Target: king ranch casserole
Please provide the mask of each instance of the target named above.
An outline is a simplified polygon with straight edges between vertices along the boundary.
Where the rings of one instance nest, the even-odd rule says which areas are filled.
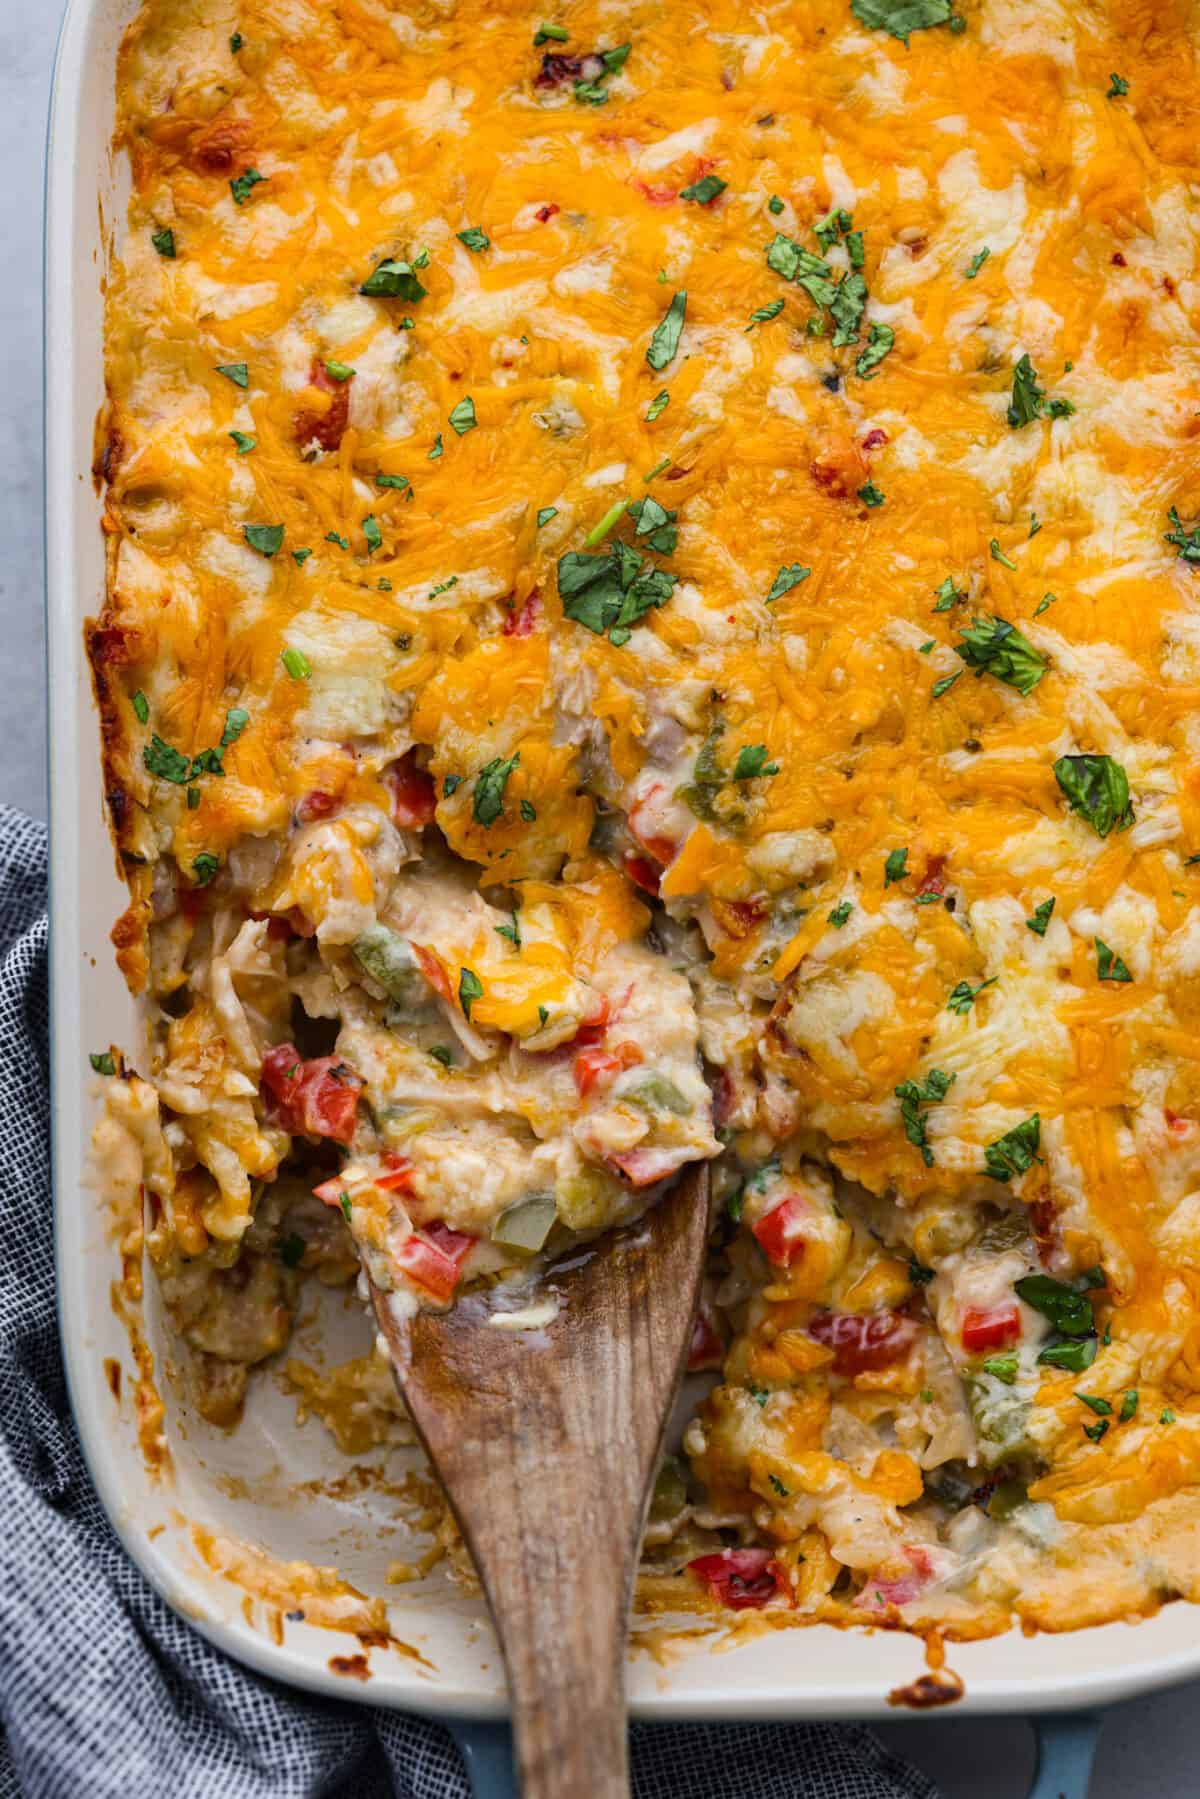
[[[90,633],[113,825],[131,896],[114,941],[150,1027],[140,1051],[93,1056],[110,1089],[99,1147],[141,1180],[147,1245],[207,1418],[235,1422],[250,1369],[285,1348],[303,1277],[346,1283],[364,1266],[399,1307],[448,1303],[471,1282],[506,1292],[533,1260],[637,1215],[687,1165],[712,1158],[720,1209],[692,1361],[713,1383],[657,1485],[645,1553],[653,1602],[985,1633],[1012,1619],[1057,1629],[1139,1614],[1200,1589],[1200,475],[1199,97],[1194,6],[1149,0],[792,0],[484,6],[475,0],[148,0],[120,52],[118,139],[134,170],[128,229],[107,297],[107,605]],[[396,1422],[385,1367],[368,1359],[305,1389],[347,1445]]]

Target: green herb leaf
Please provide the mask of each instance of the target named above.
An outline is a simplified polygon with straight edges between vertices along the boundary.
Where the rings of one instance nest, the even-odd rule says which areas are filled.
[[[454,774],[447,774],[444,779],[443,788],[443,797],[450,797],[463,782],[464,777]]]
[[[1036,617],[1040,615],[1056,602],[1056,596],[1051,592],[1045,593],[1035,609],[1033,616]]]
[[[375,485],[382,489],[390,489],[403,490],[409,488],[411,484],[408,477],[403,475],[389,474],[377,472],[375,476]]]
[[[427,1053],[445,1067],[451,1067],[454,1063],[454,1057],[452,1049],[445,1045],[433,1045]]]
[[[282,546],[284,534],[284,525],[249,525],[244,527],[244,537],[249,546],[263,556],[269,558],[274,556]]]
[[[952,577],[947,576],[936,591],[936,602],[933,609],[935,613],[945,612],[951,609],[955,604],[964,600],[966,596],[956,586]]]
[[[960,670],[953,674],[941,678],[934,683],[931,692],[931,698],[935,700],[941,697],[953,687],[964,671]]]
[[[558,589],[565,615],[598,635],[608,634],[615,647],[621,647],[630,638],[631,628],[652,608],[661,607],[670,597],[677,577],[660,569],[647,568],[642,558],[627,545],[617,541],[602,556],[569,551],[557,564]]]
[[[299,566],[303,566],[304,562],[313,554],[311,548],[303,547],[292,552],[293,559]]]
[[[1068,1337],[1084,1337],[1094,1332],[1095,1324],[1092,1302],[1074,1287],[1045,1274],[1033,1274],[1014,1282],[1014,1290],[1024,1302],[1048,1319],[1057,1331]]]
[[[844,899],[827,914],[827,921],[836,928],[842,928],[847,922],[853,910],[853,903]]]
[[[543,22],[534,36],[533,41],[534,47],[540,47],[545,43],[550,41],[559,42],[568,42],[569,36],[567,29],[559,25]]]
[[[470,1021],[472,1004],[483,996],[483,986],[477,974],[467,967],[461,967],[458,994],[459,1003],[465,1017]]]
[[[998,977],[990,977],[974,987],[965,980],[958,983],[949,996],[946,1009],[960,1016],[965,1016],[970,1010],[975,1000],[982,991],[998,982]]]
[[[780,567],[765,599],[765,603],[770,604],[777,600],[811,575],[811,569],[797,563]]]
[[[1097,1341],[1094,1335],[1057,1338],[1042,1349],[1037,1358],[1039,1365],[1051,1366],[1075,1373],[1082,1373],[1093,1364],[1097,1353]]]
[[[94,1072],[106,1076],[114,1076],[116,1072],[115,1060],[110,1052],[90,1052],[89,1061]]]
[[[349,1193],[343,1192],[339,1197],[339,1203],[342,1211],[347,1223],[352,1223],[352,1203]]]
[[[437,433],[434,444],[426,459],[433,460],[440,458],[444,452],[442,433]]]
[[[1031,423],[1040,415],[1045,395],[1038,383],[1037,374],[1027,353],[1022,355],[1013,370],[1012,399],[1007,411],[1007,420],[1010,427],[1016,429],[1021,428]]]
[[[755,325],[772,320],[782,311],[785,303],[781,296],[771,302],[755,310],[750,316],[750,322],[745,329],[747,333],[754,329]]]
[[[680,199],[702,205],[709,205],[721,192],[725,191],[727,183],[714,175],[709,174],[681,190],[679,195]]]
[[[851,12],[860,23],[871,29],[881,29],[908,45],[910,32],[950,23],[952,13],[949,0],[851,0]]]
[[[155,733],[150,743],[143,748],[143,763],[149,773],[172,784],[183,785],[189,780],[191,768],[189,759]]]
[[[256,170],[248,167],[240,176],[231,179],[229,184],[234,201],[239,206],[244,205],[254,187],[263,182],[265,178]]]
[[[864,278],[855,271],[842,276],[828,306],[836,327],[831,342],[834,348],[859,342],[859,326],[862,320],[868,295]]]
[[[215,372],[219,373],[228,379],[241,389],[246,389],[248,385],[248,365],[244,362],[225,365],[215,365]]]
[[[518,952],[522,946],[518,912],[514,909],[511,914],[511,924],[494,927],[495,932],[510,943]]]
[[[740,747],[733,771],[733,780],[742,781],[776,775],[779,771],[778,764],[767,760],[768,753],[764,745],[749,745]]]
[[[1083,1434],[1094,1442],[1099,1443],[1107,1432],[1109,1428],[1109,1420],[1103,1420],[1093,1425],[1083,1425]]]
[[[966,279],[971,280],[977,276],[984,264],[989,258],[991,253],[989,248],[985,246],[982,250],[976,253],[971,259],[964,272]]]
[[[194,810],[198,809],[201,798],[201,793],[199,788],[195,786],[188,786],[186,796],[186,802],[188,810]]]
[[[359,292],[368,297],[401,298],[414,304],[424,297],[427,291],[414,272],[414,263],[395,259],[385,259],[378,264],[373,272],[360,287]]]
[[[1115,72],[1110,74],[1110,85],[1105,96],[1110,99],[1125,96],[1129,90],[1129,83]]]
[[[993,559],[1010,570],[1015,571],[1017,566],[1002,550],[997,539],[993,538],[989,544],[990,553]]]
[[[871,322],[868,331],[868,344],[855,361],[855,373],[864,380],[873,379],[877,366],[889,353],[894,345],[894,333],[891,327],[877,322]]]
[[[151,239],[152,244],[159,256],[165,259],[174,259],[176,255],[176,248],[174,234],[172,228],[162,228],[153,233]]]
[[[1040,1116],[1036,1113],[985,1147],[985,1172],[993,1178],[1002,1181],[1007,1181],[1025,1172],[1041,1159],[1037,1154],[1040,1143]]]
[[[133,694],[131,702],[134,713],[140,723],[144,725],[148,722],[149,714],[149,704],[143,691],[139,690]]]
[[[532,803],[526,798],[522,798],[519,805],[519,811],[523,822],[530,823],[536,822],[537,816],[536,810]]]
[[[1122,1423],[1127,1422],[1132,1419],[1138,1409],[1139,1397],[1138,1389],[1130,1389],[1125,1392],[1117,1420]]]
[[[1030,540],[1041,531],[1043,527],[1037,516],[1036,511],[1031,510],[1028,537]]]
[[[772,193],[767,202],[768,210],[774,215],[782,214],[784,208],[784,201],[777,195]]]
[[[553,519],[558,514],[558,509],[553,506],[549,506],[540,509],[537,513],[536,518],[536,524],[539,529],[543,527]]]
[[[471,227],[456,234],[460,242],[469,250],[476,252],[486,251],[491,247],[490,240],[483,230],[479,227]]]
[[[1087,1394],[1077,1391],[1075,1397],[1098,1416],[1111,1416],[1113,1409],[1111,1403],[1101,1396]]]
[[[205,886],[213,880],[219,869],[219,859],[214,855],[205,852],[196,856],[192,864],[194,881],[197,886]]]
[[[1059,787],[1069,803],[1070,810],[1084,818],[1101,837],[1106,837],[1115,828],[1124,831],[1133,821],[1134,814],[1129,794],[1128,780],[1122,767],[1107,755],[1081,754],[1060,757],[1054,764],[1054,773]]]
[[[382,545],[382,533],[377,520],[373,514],[365,517],[362,522],[362,529],[367,545],[369,555],[374,554]]]
[[[857,496],[868,508],[875,508],[880,506],[884,503],[885,495],[873,482],[868,482],[857,491]]]
[[[1025,695],[1034,690],[1049,666],[1041,653],[1014,625],[997,616],[978,618],[969,626],[959,627],[964,642],[955,646],[956,652],[981,678],[986,672]]]
[[[1159,1422],[1164,1425],[1169,1425],[1175,1422],[1176,1415],[1173,1409],[1169,1407],[1165,1407],[1160,1413]]]
[[[1200,563],[1200,523],[1189,532],[1182,524],[1176,508],[1172,506],[1168,514],[1173,529],[1165,534],[1165,540],[1177,547],[1180,560],[1190,563]]]
[[[1026,928],[1039,937],[1044,937],[1056,904],[1055,898],[1051,897],[1037,906],[1032,916],[1025,920]]]
[[[231,51],[234,55],[238,54],[243,46],[244,40],[241,33],[236,31],[229,39],[229,46]]]
[[[289,677],[295,680],[308,679],[312,673],[312,667],[306,655],[300,650],[290,646],[281,651],[281,661]]]
[[[900,1103],[901,1117],[908,1141],[920,1150],[925,1166],[933,1166],[934,1156],[927,1140],[925,1120],[919,1107],[941,1102],[957,1077],[938,1069],[931,1069],[923,1084],[910,1080],[902,1083],[893,1090]]]
[[[473,398],[466,395],[453,409],[448,416],[448,423],[460,437],[475,428],[478,423]]]
[[[1099,980],[1117,983],[1131,983],[1133,978],[1124,960],[1097,936],[1094,943],[1097,955],[1097,970]]]
[[[670,395],[668,390],[664,389],[659,392],[651,403],[646,414],[646,422],[654,422],[662,413],[669,403]]]
[[[646,362],[658,373],[674,359],[679,347],[686,312],[687,294],[685,289],[675,293],[663,318],[654,331],[646,355]]]
[[[988,1357],[983,1363],[984,1371],[1006,1385],[1014,1385],[1019,1371],[1019,1358],[1014,1350]]]
[[[237,430],[233,430],[228,433],[234,443],[238,453],[243,455],[249,453],[257,446],[257,436],[245,434]]]
[[[473,816],[476,822],[485,826],[493,824],[502,814],[505,790],[510,776],[519,763],[519,751],[509,759],[495,758],[481,769],[475,781],[473,804]]]
[[[906,878],[908,872],[907,865],[907,847],[890,850],[885,860],[884,870],[885,874],[885,888]]]

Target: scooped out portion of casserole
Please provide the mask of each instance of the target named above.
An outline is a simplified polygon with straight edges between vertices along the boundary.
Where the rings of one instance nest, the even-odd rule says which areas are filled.
[[[235,1421],[249,1369],[284,1350],[303,1277],[346,1283],[363,1264],[400,1305],[439,1304],[640,1213],[686,1165],[712,1159],[720,1210],[692,1364],[711,1384],[658,1486],[646,1544],[651,1600],[982,1633],[1021,1620],[1064,1629],[1200,1595],[1200,365],[1198,20],[1185,0],[1102,0],[1089,10],[1005,0],[769,0],[751,16],[728,0],[554,8],[404,0],[148,0],[121,49],[118,127],[134,190],[108,297],[108,402],[99,436],[110,580],[90,637],[114,833],[131,894],[114,942],[149,1022],[146,1044],[96,1050],[110,1087],[103,1145],[142,1174],[148,1246],[208,1418]],[[356,1363],[354,1444],[388,1404]]]

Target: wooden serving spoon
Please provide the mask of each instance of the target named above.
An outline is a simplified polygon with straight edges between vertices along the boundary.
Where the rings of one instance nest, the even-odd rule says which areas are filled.
[[[628,1793],[624,1652],[634,1571],[653,1476],[672,1400],[685,1364],[703,1269],[709,1212],[708,1170],[689,1169],[670,1193],[637,1223],[550,1266],[539,1284],[537,1299],[554,1296],[558,1315],[534,1332],[489,1325],[487,1295],[467,1296],[447,1312],[426,1311],[398,1324],[383,1294],[372,1290],[377,1317],[389,1349],[396,1382],[454,1509],[487,1595],[507,1667],[518,1775],[524,1799],[623,1799]]]

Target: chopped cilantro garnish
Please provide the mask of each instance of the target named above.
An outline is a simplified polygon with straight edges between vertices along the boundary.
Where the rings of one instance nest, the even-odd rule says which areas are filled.
[[[486,826],[493,824],[502,814],[505,790],[510,776],[519,763],[519,751],[509,759],[495,758],[481,769],[475,781],[473,804],[473,816],[476,822]]]
[[[511,944],[516,950],[520,951],[522,944],[518,912],[515,908],[511,914],[511,924],[494,927],[495,932]]]
[[[1168,514],[1173,529],[1165,534],[1165,540],[1177,547],[1180,560],[1191,563],[1200,563],[1200,524],[1188,531],[1182,524],[1176,508],[1172,506]]]
[[[557,515],[558,509],[553,506],[548,506],[538,510],[536,517],[536,524],[539,529],[543,527],[553,519]]]
[[[303,566],[304,562],[313,554],[311,548],[303,547],[292,552],[293,559],[299,566]]]
[[[755,309],[750,316],[750,322],[745,329],[747,333],[754,329],[755,325],[772,320],[782,311],[785,303],[783,297],[778,298],[759,308]]]
[[[685,289],[675,293],[663,318],[654,331],[646,353],[646,361],[657,373],[667,366],[677,354],[686,313],[687,294]]]
[[[680,199],[702,205],[708,205],[726,189],[727,183],[715,175],[709,174],[681,190],[679,195]]]
[[[239,206],[244,205],[254,187],[263,182],[265,178],[256,170],[248,167],[240,176],[231,179],[229,184],[234,201]]]
[[[931,691],[931,698],[935,700],[941,697],[955,685],[964,671],[959,670],[954,673],[940,678],[933,685]]]
[[[952,991],[947,1002],[947,1009],[959,1016],[965,1016],[970,1010],[975,1000],[982,991],[998,982],[998,977],[991,977],[972,987],[968,981],[960,981]]]
[[[1083,1426],[1083,1434],[1095,1443],[1099,1443],[1110,1428],[1108,1419],[1102,1419],[1095,1424]]]
[[[827,914],[827,921],[836,928],[842,928],[847,922],[853,910],[852,902],[844,899]]]
[[[1060,789],[1069,802],[1070,809],[1085,819],[1101,837],[1106,837],[1115,828],[1124,831],[1133,821],[1134,815],[1129,793],[1128,779],[1122,767],[1108,755],[1083,754],[1060,757],[1054,764],[1054,773]]]
[[[469,250],[475,252],[485,251],[491,247],[490,240],[481,227],[470,227],[456,234],[460,242]]]
[[[768,777],[778,774],[779,770],[778,764],[767,760],[768,753],[764,745],[748,745],[740,747],[736,760],[733,773],[733,780],[740,781]]]
[[[1002,1181],[1011,1180],[1015,1175],[1024,1173],[1040,1159],[1037,1153],[1040,1143],[1040,1116],[1036,1113],[985,1147],[985,1172],[993,1178]]]
[[[1110,75],[1110,85],[1105,96],[1111,99],[1125,96],[1129,90],[1129,82],[1113,71]]]
[[[206,852],[202,852],[195,857],[192,864],[194,880],[197,886],[205,886],[213,880],[219,869],[219,860],[216,856]]]
[[[1002,550],[997,539],[993,537],[989,544],[991,558],[1010,570],[1015,571],[1017,566]]]
[[[884,870],[885,874],[885,888],[906,878],[907,872],[907,847],[890,850],[885,860]]]
[[[377,520],[372,513],[362,520],[362,530],[367,544],[368,554],[374,554],[382,545],[382,533]]]
[[[868,327],[868,345],[858,356],[855,363],[855,373],[864,380],[873,379],[878,366],[894,346],[894,331],[888,326],[874,321]]]
[[[349,543],[347,538],[343,535],[335,531],[331,530],[326,536],[324,541],[328,542],[344,550],[349,550]]]
[[[1176,1419],[1176,1415],[1174,1411],[1171,1407],[1164,1407],[1160,1413],[1159,1422],[1164,1425],[1168,1425],[1174,1423]]]
[[[281,548],[284,535],[284,525],[248,525],[243,528],[246,542],[255,551],[267,558],[273,557]]]
[[[655,396],[646,413],[646,422],[654,422],[668,406],[670,399],[670,395],[668,389],[663,389]]]
[[[947,576],[936,591],[936,602],[933,610],[938,613],[948,611],[957,603],[965,599],[965,595],[956,586],[952,577]]]
[[[229,47],[232,54],[237,55],[243,46],[244,40],[240,32],[236,32],[229,38]]]
[[[1029,694],[1045,674],[1048,665],[1044,657],[1016,627],[999,616],[978,618],[970,626],[960,627],[963,642],[955,646],[956,652],[980,679],[986,673],[1014,688],[1024,696]]]
[[[131,702],[135,715],[140,723],[144,725],[148,722],[149,714],[149,705],[144,692],[138,690],[133,694]]]
[[[244,389],[248,388],[248,365],[244,362],[225,365],[215,365],[215,372],[220,373],[240,388]]]
[[[1025,920],[1026,928],[1039,937],[1044,937],[1056,904],[1056,898],[1052,897],[1038,905],[1033,914]]]
[[[971,280],[976,277],[991,254],[989,247],[986,246],[971,258],[964,272],[966,279]]]
[[[920,1110],[922,1106],[940,1103],[957,1077],[935,1068],[930,1070],[923,1084],[909,1080],[898,1085],[893,1091],[900,1102],[901,1117],[908,1141],[920,1150],[925,1166],[931,1167],[935,1159],[927,1140],[926,1121]]]
[[[851,0],[851,10],[855,18],[868,28],[884,30],[907,45],[912,31],[950,23],[952,18],[951,0]]]
[[[255,448],[258,440],[256,436],[243,433],[232,429],[229,434],[239,454],[247,454]]]
[[[483,996],[483,986],[477,974],[467,967],[461,967],[458,994],[459,1003],[465,1017],[469,1022],[473,1004]]]
[[[661,569],[651,567],[626,543],[615,541],[604,555],[569,552],[557,564],[558,589],[565,615],[598,635],[607,635],[617,648],[628,642],[633,627],[653,608],[660,608],[670,597],[677,577]]]
[[[466,395],[453,409],[448,416],[448,421],[455,432],[461,437],[474,428],[478,424],[473,398]]]
[[[1139,1394],[1137,1389],[1130,1389],[1125,1392],[1117,1420],[1122,1423],[1129,1421],[1136,1413],[1139,1401]]]
[[[110,1052],[90,1052],[89,1061],[93,1071],[100,1075],[111,1076],[115,1075],[116,1069],[114,1058]]]
[[[768,210],[774,215],[778,215],[782,213],[784,209],[784,201],[777,195],[772,193],[767,202]]]
[[[869,508],[875,508],[880,506],[884,503],[885,495],[874,483],[869,481],[857,491],[857,497]]]
[[[1053,593],[1049,591],[1045,593],[1035,609],[1033,616],[1036,617],[1048,609],[1050,605],[1056,603],[1056,597]]]
[[[448,1046],[439,1044],[431,1047],[428,1052],[432,1057],[446,1067],[452,1066],[454,1062],[453,1050]]]
[[[1038,384],[1037,376],[1027,352],[1018,360],[1013,372],[1012,399],[1007,411],[1007,419],[1010,426],[1016,430],[1034,421],[1040,414],[1045,395]]]
[[[151,238],[152,244],[159,256],[165,259],[174,259],[176,255],[176,248],[173,230],[169,228],[163,228],[154,232]]]
[[[389,489],[404,490],[411,486],[408,476],[377,472],[375,476],[375,485],[382,489]]]
[[[1094,941],[1097,957],[1097,972],[1099,980],[1117,983],[1131,983],[1133,978],[1124,960],[1097,936]]]
[[[435,438],[434,445],[428,453],[427,459],[432,460],[440,458],[444,452],[443,438],[441,433],[438,433]]]
[[[519,805],[519,811],[523,822],[530,823],[536,822],[537,815],[535,807],[528,799],[522,798]]]
[[[369,297],[402,298],[414,304],[424,297],[427,291],[414,272],[415,268],[424,265],[415,259],[412,263],[394,259],[385,259],[379,263],[367,280],[361,284],[359,292]]]
[[[769,604],[777,600],[811,575],[811,569],[797,563],[780,567],[765,598],[765,603]]]

